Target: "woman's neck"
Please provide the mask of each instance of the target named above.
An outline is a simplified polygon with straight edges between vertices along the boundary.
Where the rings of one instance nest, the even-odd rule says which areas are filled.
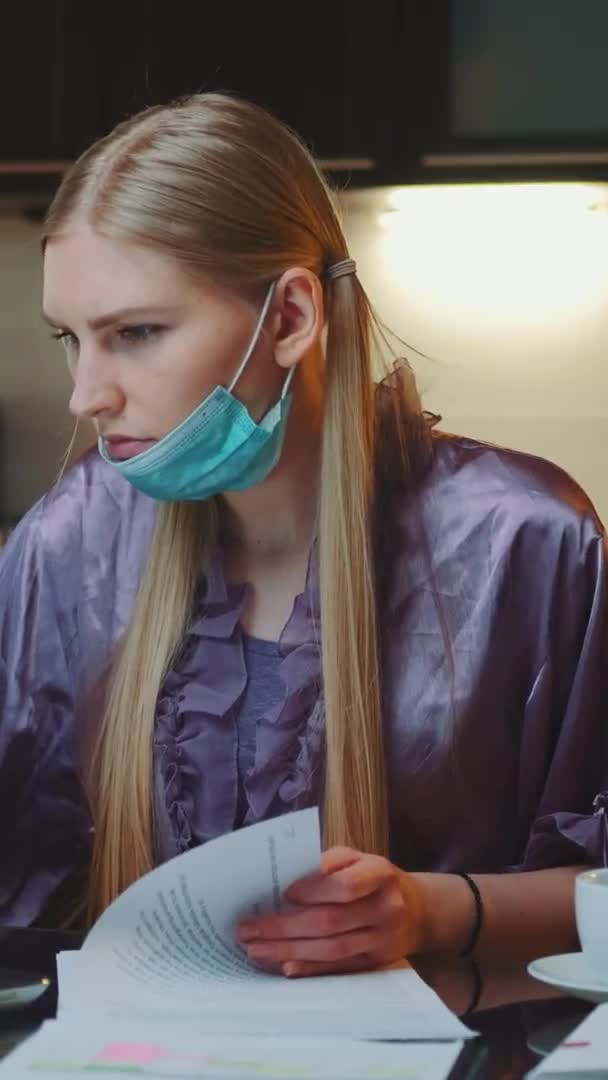
[[[318,502],[323,403],[322,384],[318,367],[313,360],[308,370],[298,373],[283,451],[278,465],[264,482],[248,490],[229,493],[222,497],[220,505],[220,541],[225,551],[239,552],[247,559],[275,559],[287,561],[298,557],[309,550],[316,528]]]

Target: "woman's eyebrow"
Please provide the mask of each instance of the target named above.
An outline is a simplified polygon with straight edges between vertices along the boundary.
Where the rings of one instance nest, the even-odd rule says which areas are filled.
[[[121,308],[86,322],[90,330],[98,330],[119,321],[129,318],[149,316],[153,314],[165,316],[169,314],[174,314],[181,309],[176,306],[146,306]],[[53,316],[43,310],[42,315],[45,321],[56,328],[65,324],[58,320]]]

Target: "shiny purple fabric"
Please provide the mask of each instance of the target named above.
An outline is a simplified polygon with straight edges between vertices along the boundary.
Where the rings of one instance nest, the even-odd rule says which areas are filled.
[[[408,869],[487,872],[606,861],[608,852],[608,579],[604,536],[587,498],[563,472],[542,460],[453,437],[435,435],[432,463],[414,494],[394,492],[379,528],[381,563],[379,599],[393,859]],[[19,524],[0,563],[0,924],[34,922],[57,887],[87,863],[91,826],[79,785],[81,714],[79,703],[101,675],[129,619],[153,525],[156,504],[134,490],[92,450]],[[247,681],[239,618],[247,587],[226,586],[217,552],[198,591],[193,618],[178,660],[159,696],[154,742],[157,784],[159,860],[233,829],[237,803],[236,713]],[[318,802],[323,784],[323,736],[317,551],[312,547],[306,591],[297,598],[280,642],[284,699],[258,723],[255,765],[245,780],[250,822]]]

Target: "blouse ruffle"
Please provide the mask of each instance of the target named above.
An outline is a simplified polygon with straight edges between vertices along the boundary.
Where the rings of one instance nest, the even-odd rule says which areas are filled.
[[[178,659],[164,681],[157,707],[155,742],[157,773],[162,781],[166,814],[176,852],[233,830],[238,796],[236,713],[245,690],[247,676],[240,619],[249,586],[236,586],[225,583],[219,556],[214,554],[197,595],[194,614]],[[297,596],[289,619],[280,637],[278,675],[284,685],[283,699],[258,720],[254,766],[242,780],[249,805],[245,825],[296,808],[315,804],[320,787],[323,732],[321,700],[321,650],[317,631],[320,621],[316,544],[310,555],[305,590]],[[171,850],[163,836],[160,850]]]

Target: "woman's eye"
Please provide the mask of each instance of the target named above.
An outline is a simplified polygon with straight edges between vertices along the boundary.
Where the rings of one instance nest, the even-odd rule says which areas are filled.
[[[166,328],[155,324],[139,324],[120,327],[116,332],[120,341],[129,345],[145,344],[155,339]],[[78,340],[72,332],[65,330],[59,330],[51,334],[52,338],[62,342],[66,350],[70,352],[80,346]]]
[[[71,332],[67,331],[58,331],[52,333],[51,337],[55,340],[62,342],[65,347],[68,348],[78,344],[77,340]]]
[[[124,341],[135,344],[144,343],[148,342],[156,337],[162,331],[163,327],[156,325],[143,324],[141,325],[125,326],[118,330],[119,337]]]

